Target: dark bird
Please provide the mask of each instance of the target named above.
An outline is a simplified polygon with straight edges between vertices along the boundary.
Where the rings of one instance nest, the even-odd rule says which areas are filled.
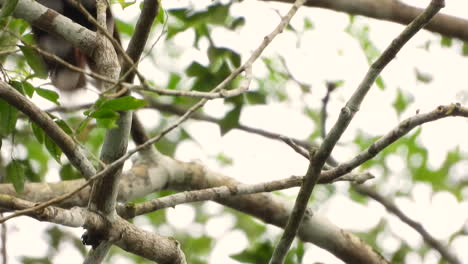
[[[74,47],[62,37],[42,30],[33,26],[32,28],[33,34],[40,48],[59,57],[70,64],[83,69],[88,65],[93,71],[93,64],[90,58],[85,55],[80,49]],[[83,73],[74,71],[52,59],[43,57],[53,85],[63,91],[73,91],[85,87],[86,83],[86,79]],[[69,18],[73,21],[95,32],[97,27],[85,17],[85,15],[68,0],[37,0],[37,2]],[[107,13],[107,30],[120,42],[118,34],[115,28],[115,24],[109,7]],[[96,0],[78,0],[92,16],[96,18]]]

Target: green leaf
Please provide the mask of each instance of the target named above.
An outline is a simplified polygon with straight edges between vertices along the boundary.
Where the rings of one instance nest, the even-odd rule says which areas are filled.
[[[266,104],[266,96],[264,93],[258,92],[252,92],[250,91],[243,94],[245,97],[248,103],[251,104],[255,105],[258,104]]]
[[[182,79],[180,75],[176,73],[170,73],[170,74],[167,86],[168,89],[172,89],[173,90],[177,88],[177,86],[181,80]]]
[[[59,101],[58,103],[59,95],[54,91],[50,90],[37,87],[38,88],[35,88],[37,94],[42,97],[56,104],[56,105],[60,105]]]
[[[155,23],[160,24],[164,24],[166,19],[167,19],[166,16],[165,10],[160,5],[158,12],[158,14],[155,20]]]
[[[9,84],[19,92],[24,95],[23,84],[21,82],[15,81],[10,81]]]
[[[464,56],[468,56],[468,44],[465,40],[465,42],[463,42],[462,51],[462,55]]]
[[[88,125],[90,121],[90,117],[89,119],[88,117],[84,119],[80,124],[76,132],[77,135],[80,135]]]
[[[33,133],[38,141],[38,142],[42,144],[44,141],[44,131],[38,125],[33,122],[31,122],[31,126]]]
[[[444,36],[442,36],[441,41],[440,43],[442,47],[451,47],[452,45],[452,38]]]
[[[230,257],[238,261],[246,263],[258,264],[261,263],[268,263],[273,252],[273,246],[270,241],[264,242],[254,242],[252,241],[251,247],[238,254],[232,255]]]
[[[310,30],[314,29],[314,23],[307,17],[305,18],[304,19],[304,29],[306,30]]]
[[[116,118],[98,118],[100,119],[96,119],[96,126],[100,128],[110,129],[115,128],[117,127],[116,122]]]
[[[30,98],[33,96],[35,89],[35,88],[32,84],[27,81],[23,81],[22,84],[23,89],[27,96]]]
[[[5,101],[0,99],[0,136],[5,136],[10,134],[14,131],[18,117],[18,110],[9,104]]]
[[[44,139],[45,146],[48,151],[56,161],[60,164],[61,164],[61,160],[60,160],[62,152],[62,151],[50,137],[46,135]]]
[[[81,175],[75,170],[71,164],[67,163],[68,164],[62,165],[60,170],[59,173],[61,179],[64,180],[69,180],[80,179],[81,177]]]
[[[133,36],[134,30],[134,25],[129,23],[126,23],[118,19],[115,19],[116,25],[119,33],[122,34],[123,34],[129,37]]]
[[[55,121],[55,122],[63,131],[69,135],[72,135],[73,133],[73,131],[69,125],[68,127],[68,125],[64,120],[60,119],[58,120]]]
[[[221,135],[224,135],[232,129],[238,126],[239,124],[239,120],[241,112],[241,108],[240,106],[236,106],[235,108],[226,114],[226,115],[220,122]]]
[[[115,119],[119,117],[119,114],[116,112],[112,110],[108,109],[100,109],[89,113],[89,116],[98,119]]]
[[[403,91],[400,89],[398,89],[397,96],[394,101],[393,104],[393,106],[399,116],[413,101],[413,97],[410,95],[405,95]]]
[[[24,189],[25,177],[23,164],[20,162],[13,160],[6,168],[6,173],[7,173],[6,177],[7,181],[12,183],[17,193],[22,193]]]
[[[375,80],[377,86],[382,90],[386,89],[385,88],[385,84],[381,76],[380,76],[376,78],[376,82]]]
[[[22,46],[20,45],[19,47],[21,50],[28,64],[34,72],[36,77],[43,79],[47,78],[48,74],[45,64],[40,55],[34,50],[26,46]]]
[[[125,8],[130,6],[136,3],[136,0],[135,1],[131,1],[127,2],[126,0],[117,0],[117,2],[121,5],[122,9],[126,9]]]
[[[8,16],[12,14],[15,9],[18,2],[18,0],[5,0],[4,4],[0,11],[0,19]]]
[[[123,96],[125,97],[121,97],[114,99],[109,100],[103,103],[101,107],[104,109],[107,109],[115,111],[125,111],[137,109],[142,107],[146,105],[146,101],[141,99],[138,99],[132,96]]]

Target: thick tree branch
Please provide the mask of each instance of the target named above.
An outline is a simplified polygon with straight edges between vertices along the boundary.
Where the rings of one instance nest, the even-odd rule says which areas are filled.
[[[125,220],[119,217],[111,223],[100,215],[91,211],[78,207],[74,207],[70,209],[66,209],[50,206],[40,211],[31,212],[29,216],[41,221],[45,221],[71,227],[83,227],[97,231],[102,236],[124,250],[157,262],[158,263],[168,263],[179,264],[186,263],[184,254],[181,250],[178,242],[172,238],[161,236],[154,233],[139,228]],[[13,207],[20,210],[30,208],[36,205],[32,202],[2,194],[0,197],[0,208]]]
[[[432,0],[426,10],[407,26],[403,31],[371,66],[368,72],[359,86],[341,111],[337,121],[329,133],[328,133],[319,149],[310,151],[310,156],[311,160],[302,186],[297,197],[293,211],[281,238],[277,246],[274,251],[270,264],[282,264],[301,222],[306,209],[311,194],[320,176],[321,172],[326,160],[330,155],[335,145],[348,126],[355,114],[359,109],[361,103],[377,77],[384,68],[395,56],[398,52],[406,43],[411,38],[430,21],[433,16],[445,5],[444,0]]]
[[[423,12],[423,9],[410,6],[397,0],[383,0],[379,1],[371,0],[314,0],[306,2],[306,6],[323,8],[340,12],[364,16],[380,20],[384,20],[406,25],[413,21],[417,16]],[[457,38],[464,41],[468,41],[468,31],[465,29],[468,28],[468,20],[444,14],[437,14],[425,28],[427,30],[447,36]],[[272,0],[275,1],[289,3],[293,3],[293,0]]]
[[[0,80],[0,98],[4,100],[25,114],[32,121],[42,128],[47,135],[60,147],[71,163],[85,178],[89,178],[96,173],[96,171],[91,163],[85,155],[83,150],[75,143],[73,139],[64,132],[49,116],[49,115],[40,109],[34,104],[8,84]]]

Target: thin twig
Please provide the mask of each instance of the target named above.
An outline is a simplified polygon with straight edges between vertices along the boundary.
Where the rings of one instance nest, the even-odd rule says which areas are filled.
[[[305,213],[310,196],[320,176],[322,168],[337,142],[346,129],[358,110],[362,101],[370,89],[375,80],[387,64],[395,57],[398,52],[406,43],[410,39],[422,28],[428,23],[431,19],[444,5],[444,0],[432,0],[424,12],[406,27],[403,31],[371,66],[368,72],[359,86],[340,113],[338,120],[325,138],[324,141],[318,150],[310,150],[311,154],[311,161],[307,170],[306,177],[297,197],[293,210],[285,228],[281,238],[273,253],[270,264],[282,264],[291,244],[295,237],[298,229]]]
[[[326,94],[322,100],[321,120],[321,134],[322,138],[325,138],[327,133],[326,127],[327,115],[327,108],[331,93],[335,90],[337,86],[335,82],[327,82],[326,85],[327,89]]]

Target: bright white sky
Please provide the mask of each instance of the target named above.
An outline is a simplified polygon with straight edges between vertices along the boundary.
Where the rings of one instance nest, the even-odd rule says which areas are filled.
[[[303,8],[291,23],[301,29],[304,16],[313,20],[315,30],[304,33],[297,48],[297,38],[291,33],[286,32],[277,38],[266,51],[266,55],[281,54],[288,58],[288,66],[296,79],[312,85],[312,94],[303,97],[294,85],[285,88],[294,100],[288,104],[273,103],[266,106],[251,106],[243,109],[241,123],[298,138],[305,138],[315,128],[306,116],[302,115],[299,106],[303,103],[319,108],[325,90],[324,81],[342,79],[346,81],[345,86],[333,94],[329,107],[328,129],[332,126],[339,110],[358,84],[367,70],[368,64],[357,42],[343,31],[349,21],[347,15],[319,9]],[[398,87],[413,95],[414,102],[401,118],[409,117],[419,109],[423,111],[434,109],[437,105],[455,102],[467,103],[468,99],[461,94],[468,82],[468,59],[460,56],[460,43],[455,40],[453,48],[442,48],[435,44],[431,46],[430,53],[420,48],[427,40],[438,42],[441,37],[427,32],[420,32],[384,71],[383,77],[388,87],[383,91],[375,87],[370,93],[343,138],[342,143],[350,142],[358,129],[364,130],[370,135],[381,135],[398,124],[398,119],[392,106]],[[182,142],[177,149],[176,158],[187,161],[198,160],[239,180],[248,183],[267,181],[304,173],[307,165],[304,159],[281,143],[235,130],[221,138],[217,125],[194,122],[184,126],[197,142]],[[379,204],[370,201],[367,205],[356,204],[346,197],[347,184],[337,184],[337,196],[313,206],[338,226],[351,231],[364,231],[376,225],[383,217],[389,221],[389,225],[377,242],[385,249],[384,255],[394,252],[403,240],[411,247],[419,248],[422,243],[420,236],[393,216],[389,216]],[[429,185],[417,184],[412,191],[412,198],[396,199],[397,204],[414,219],[422,222],[429,232],[439,239],[446,241],[453,232],[465,225],[468,218],[468,202],[459,202],[448,192],[433,193]],[[216,45],[229,47],[241,52],[244,60],[279,21],[277,10],[283,15],[287,10],[287,5],[250,1],[245,1],[232,7],[232,14],[245,16],[247,23],[239,32],[213,31]],[[207,228],[193,223],[194,213],[190,206],[179,206],[175,209],[167,209],[173,227],[189,230],[195,235],[200,235],[202,231],[219,240],[210,257],[210,263],[237,263],[227,256],[240,251],[249,245],[242,232],[230,230],[234,220],[231,216],[223,214],[210,220]],[[430,163],[434,166],[440,165],[447,151],[456,146],[466,143],[467,121],[460,119],[451,119],[424,126],[420,140],[428,148]],[[23,217],[8,223],[10,263],[18,263],[15,258],[24,252],[24,242],[28,241],[28,254],[32,256],[42,256],[47,247],[42,232],[46,225]],[[371,20],[370,37],[381,51],[402,30],[402,26],[391,23]],[[394,175],[388,184],[389,191],[405,186],[405,162],[396,154],[390,161]],[[170,67],[183,68],[195,58],[202,63],[208,63],[202,51],[189,51],[177,60],[177,64],[167,58],[158,59],[162,65],[159,69]],[[305,262],[342,263],[330,254],[309,244]],[[468,4],[464,1],[447,1],[446,13],[467,17]],[[177,36],[174,42],[180,50],[190,50],[194,32],[187,32]],[[205,112],[218,117],[228,109],[221,100],[214,100],[206,105]],[[452,241],[452,249],[463,255],[463,260],[468,263],[467,247],[468,235]],[[53,263],[80,259],[78,253],[69,246],[65,246]],[[411,254],[405,262],[409,263],[436,263],[435,252],[431,251],[422,259],[418,254]],[[201,9],[212,1],[163,1],[166,8],[190,4]],[[355,148],[340,147],[332,154],[339,160],[347,160],[357,153]],[[149,63],[143,63],[140,69],[147,75],[160,79],[168,77]],[[432,74],[433,80],[430,84],[417,83],[414,72],[416,66],[423,73]],[[234,165],[220,168],[214,157],[219,153],[224,153],[234,160]],[[134,9],[127,9],[123,12],[115,7],[115,15],[129,21],[137,14]],[[266,71],[260,62],[254,65],[254,74],[261,77]],[[211,203],[205,208],[215,216],[221,207]],[[457,166],[453,173],[466,173],[467,162]],[[161,44],[154,49],[157,54],[164,54],[165,47]],[[144,111],[142,117],[154,118],[155,111]],[[430,1],[409,1],[416,5],[425,6]],[[318,196],[325,190],[319,186],[314,193]],[[284,192],[294,197],[297,189]],[[146,221],[140,219],[142,225],[152,229]],[[83,230],[69,230],[80,236]],[[161,226],[157,231],[164,233],[167,227]],[[271,227],[272,233],[279,234],[279,229]],[[46,108],[48,103],[38,100]],[[368,21],[359,19],[361,24]],[[121,260],[114,263],[125,263]]]

